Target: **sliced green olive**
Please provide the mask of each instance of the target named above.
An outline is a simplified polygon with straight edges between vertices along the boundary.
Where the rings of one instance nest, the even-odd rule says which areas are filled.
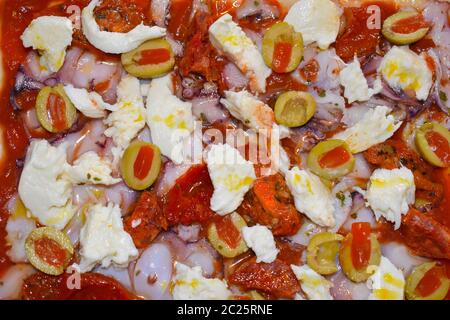
[[[389,17],[384,21],[382,31],[383,36],[387,39],[392,43],[398,45],[405,45],[413,43],[418,41],[424,37],[428,33],[429,27],[426,23],[421,14],[413,11],[404,12],[399,12]]]
[[[38,120],[42,127],[46,130],[53,133],[62,132],[70,129],[76,120],[77,113],[75,107],[65,93],[63,85],[60,84],[54,87],[45,87],[40,90],[36,100],[36,112]]]
[[[141,141],[135,141],[126,149],[120,163],[120,170],[125,183],[131,188],[135,190],[144,190],[150,187],[154,183],[158,176],[161,168],[161,154],[159,148],[155,145]]]
[[[424,124],[417,130],[415,140],[416,145],[420,153],[425,160],[431,164],[438,167],[450,167],[450,131],[442,125],[436,122],[430,122]]]
[[[275,106],[275,116],[277,123],[289,127],[297,127],[301,126],[305,124],[312,118],[315,113],[316,109],[316,102],[314,98],[311,94],[307,92],[297,91],[289,91],[280,95],[277,100]]]
[[[301,33],[296,32],[292,26],[285,22],[280,22],[271,26],[264,35],[262,45],[262,53],[265,63],[274,71],[280,73],[286,73],[291,72],[297,68],[300,63],[303,56],[303,39]]]
[[[327,179],[336,179],[349,173],[354,169],[355,160],[346,142],[341,140],[333,139],[318,143],[310,152],[307,159],[308,166],[312,172],[321,177]]]
[[[445,272],[442,267],[438,267],[436,262],[427,262],[416,267],[412,272],[407,279],[405,289],[407,300],[443,300],[446,296],[450,287],[450,280],[446,277]],[[422,296],[424,292],[426,296]],[[436,283],[438,280],[439,284]],[[429,281],[429,283],[425,282]]]
[[[175,58],[171,46],[167,40],[163,39],[154,39],[146,42],[137,48],[127,53],[122,54],[121,59],[123,66],[128,73],[134,76],[145,79],[158,77],[169,72],[173,69],[175,62]]]
[[[235,212],[224,217],[219,217],[213,222],[209,226],[207,230],[207,237],[212,246],[223,256],[228,258],[232,258],[247,251],[248,248],[242,236],[241,231],[247,225],[245,221],[238,213]]]
[[[375,266],[379,266],[381,259],[381,248],[379,243],[375,234],[372,233],[370,236],[370,257],[368,260],[367,266],[359,270],[356,269],[353,262],[352,253],[352,246],[353,236],[350,232],[344,239],[340,249],[339,258],[340,263],[343,271],[346,276],[351,280],[355,282],[362,282],[367,280],[372,274],[371,269]]]
[[[343,236],[336,233],[330,232],[323,232],[317,234],[312,237],[308,245],[307,250],[307,264],[314,270],[318,273],[324,275],[329,275],[337,272],[338,270],[335,261],[337,255],[339,251],[340,243],[344,238]]]
[[[59,275],[63,273],[71,259],[74,251],[70,238],[64,233],[52,227],[41,227],[31,232],[27,238],[25,244],[25,253],[30,263],[37,269],[49,275]]]

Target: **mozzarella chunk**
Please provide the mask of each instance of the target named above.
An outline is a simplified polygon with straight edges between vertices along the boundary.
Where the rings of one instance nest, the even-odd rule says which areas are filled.
[[[92,151],[90,151],[81,155],[67,171],[69,179],[72,183],[79,184],[93,184],[112,185],[117,183],[122,180],[118,178],[114,178],[111,176],[112,170],[112,164],[108,161],[104,159],[100,158],[98,154]]]
[[[242,202],[245,195],[251,187],[256,177],[254,168],[252,163],[244,159],[236,149],[226,144],[217,144],[212,146],[207,155],[207,163],[208,169],[214,188],[214,192],[210,204],[212,210],[222,216],[230,213],[236,210]]]
[[[117,93],[118,97],[117,110],[113,111],[104,122],[109,128],[104,132],[105,136],[112,138],[116,146],[119,151],[116,150],[115,158],[120,157],[124,149],[128,147],[132,139],[136,137],[140,130],[144,128],[145,124],[145,109],[142,96],[140,90],[140,84],[137,78],[131,76],[127,76],[121,80],[118,86]]]
[[[402,121],[396,121],[393,115],[387,115],[391,110],[385,106],[377,106],[377,107],[366,112],[363,118],[351,127],[335,135],[332,139],[337,139],[344,140],[349,146],[352,153],[359,153],[364,151],[375,145],[383,142],[390,138],[401,125]]]
[[[19,183],[18,189],[20,197],[26,207],[34,217],[38,219],[39,223],[46,226],[51,226],[60,229],[64,228],[75,213],[71,203],[72,191],[72,184],[62,177],[68,165],[66,159],[66,145],[64,144],[54,147],[49,144],[46,140],[36,140],[31,142],[28,150],[24,167]]]
[[[81,230],[80,235],[80,250],[81,260],[79,265],[81,272],[87,272],[93,269],[97,264],[101,264],[102,268],[106,268],[113,264],[119,267],[126,267],[131,260],[138,256],[138,251],[135,246],[131,237],[123,228],[123,223],[121,217],[121,211],[119,206],[109,202],[106,207],[101,204],[97,204],[91,207],[88,212],[85,224]]]
[[[290,265],[292,270],[300,282],[302,290],[306,295],[309,300],[333,300],[333,299],[330,293],[330,288],[334,285],[325,278],[316,272],[307,265],[300,266]]]
[[[272,232],[265,226],[257,225],[252,227],[243,227],[242,232],[243,237],[248,247],[249,247],[253,250],[256,255],[257,259],[256,261],[257,263],[261,262],[268,263],[275,261],[279,251],[276,247],[276,244]]]
[[[386,169],[376,169],[370,178],[368,189],[364,194],[367,203],[373,210],[377,220],[383,217],[387,220],[395,224],[395,229],[400,228],[402,215],[406,214],[409,209],[409,205],[414,203],[415,199],[415,186],[413,173],[407,167],[401,167],[403,168],[390,170]]]
[[[21,37],[21,39],[25,48],[31,47],[35,50],[38,50],[41,55],[40,60],[41,68],[49,73],[57,72],[62,66],[64,62],[66,53],[66,48],[72,43],[72,23],[70,19],[65,17],[49,16],[42,16],[33,20],[25,30]]]
[[[241,121],[248,127],[257,130],[265,129],[267,130],[271,130],[275,119],[273,110],[267,105],[245,90],[239,92],[225,91],[225,99],[221,99],[221,103],[230,111],[231,115]]]
[[[155,79],[151,82],[147,98],[147,123],[151,130],[152,141],[160,148],[162,154],[169,158],[174,162],[178,164],[184,161],[183,147],[194,130],[194,120],[192,112],[192,104],[189,102],[184,102],[174,95],[175,90],[172,79],[172,75],[169,74],[163,77]]]
[[[235,63],[242,72],[249,78],[252,91],[259,92],[265,92],[266,88],[266,79],[271,75],[271,69],[267,67],[258,48],[244,32],[238,24],[233,21],[231,15],[225,14],[213,23],[209,29],[210,40],[213,46],[222,54],[226,55],[231,61]]]
[[[379,67],[378,71],[382,74],[384,78],[391,87],[398,90],[410,90],[414,91],[418,100],[426,100],[433,84],[433,75],[424,58],[411,51],[407,46],[403,47],[394,46],[390,50],[384,57]]]
[[[340,83],[344,88],[344,95],[347,99],[350,104],[356,101],[366,101],[370,99],[373,95],[379,93],[383,87],[379,78],[375,81],[374,88],[370,89],[362,71],[359,60],[355,57],[354,61],[347,65],[340,73]]]
[[[296,31],[301,33],[303,37],[304,43],[306,45],[316,42],[321,49],[326,49],[336,40],[340,27],[340,19],[342,11],[332,0],[303,0],[295,3],[290,9],[284,20],[286,22],[293,26]]]
[[[146,26],[142,23],[126,33],[101,31],[99,26],[96,21],[94,13],[94,9],[100,2],[100,0],[92,0],[87,7],[84,8],[82,12],[82,26],[84,35],[92,45],[103,52],[117,54],[125,53],[133,50],[143,43],[148,40],[162,37],[166,35],[166,30],[167,29],[155,26]]]
[[[208,279],[203,276],[201,267],[197,266],[192,268],[179,262],[175,262],[175,275],[173,278],[173,285],[172,293],[174,300],[227,300],[232,294],[223,280],[217,279]]]
[[[372,290],[372,292],[369,297],[369,300],[403,300],[404,294],[405,280],[402,271],[398,269],[392,264],[390,260],[382,256],[381,259],[380,264],[377,268],[375,273],[367,280],[367,284],[368,288]]]
[[[116,110],[116,107],[107,103],[103,101],[101,95],[93,91],[89,93],[86,89],[82,89],[74,88],[71,84],[64,86],[65,93],[74,105],[76,109],[82,113],[87,117],[92,118],[104,118],[107,114],[107,110],[112,111]]]
[[[335,225],[334,209],[334,199],[331,192],[322,182],[319,177],[310,172],[305,170],[301,170],[297,167],[294,167],[286,173],[285,178],[287,184],[294,198],[296,209],[304,214],[315,223],[321,226],[332,227]]]

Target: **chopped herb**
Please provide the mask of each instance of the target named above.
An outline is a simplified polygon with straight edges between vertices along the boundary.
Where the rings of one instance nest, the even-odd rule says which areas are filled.
[[[101,181],[101,179],[97,177],[94,177],[93,180],[97,182]]]
[[[87,173],[87,179],[90,180],[91,178],[91,174],[89,173]]]
[[[343,206],[345,202],[345,198],[346,198],[344,193],[341,191],[336,194],[336,198],[340,200],[341,204],[341,206]]]
[[[357,213],[355,213],[357,212],[353,213],[350,215],[352,219],[356,219],[357,217]]]
[[[320,90],[318,94],[320,98],[321,97],[325,97],[326,95],[326,91],[322,89],[323,90]]]
[[[444,102],[447,102],[448,99],[446,93],[442,91],[440,91],[439,94],[440,100]]]
[[[137,270],[135,275],[138,276],[139,276],[139,275],[141,272],[141,270]]]
[[[254,1],[254,5],[257,6],[261,5],[260,4],[260,2],[258,1]]]

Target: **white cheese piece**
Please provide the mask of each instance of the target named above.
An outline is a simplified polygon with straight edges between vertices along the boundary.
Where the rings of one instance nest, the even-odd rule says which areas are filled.
[[[266,130],[271,130],[275,120],[274,112],[270,107],[247,91],[245,90],[239,92],[225,91],[225,99],[221,99],[221,103],[230,111],[231,115],[241,121],[246,126],[252,129],[259,130],[265,129]]]
[[[66,48],[72,43],[72,23],[70,19],[65,17],[49,16],[42,16],[33,20],[25,30],[21,37],[24,47],[31,47],[36,50],[38,50],[41,56],[40,61],[41,68],[48,73],[57,72],[62,66],[64,62],[66,53]]]
[[[209,173],[214,187],[214,191],[210,205],[212,210],[220,215],[226,215],[236,210],[242,202],[245,195],[251,187],[256,177],[254,168],[252,163],[244,159],[236,149],[226,144],[218,144],[212,146],[207,155],[207,164]]]
[[[381,80],[377,78],[374,84],[374,88],[370,89],[362,71],[359,60],[355,57],[354,61],[349,64],[341,71],[339,76],[340,80],[340,84],[344,87],[344,95],[347,99],[350,104],[356,101],[365,101],[369,100],[372,96],[380,92],[382,88]]]
[[[82,23],[83,33],[91,44],[103,52],[117,54],[125,53],[133,50],[146,41],[151,39],[160,38],[166,35],[166,30],[167,29],[155,26],[146,26],[142,23],[127,33],[101,31],[99,26],[96,21],[94,13],[94,9],[100,2],[100,0],[92,0],[87,7],[84,8],[82,12]]]
[[[11,215],[8,220],[6,226],[6,230],[7,234],[6,239],[7,243],[12,247],[6,252],[11,261],[15,263],[28,262],[28,259],[25,252],[25,241],[29,234],[36,228],[36,224],[34,220],[24,216],[14,217],[16,216]]]
[[[232,294],[223,280],[205,278],[202,274],[202,269],[198,266],[192,268],[176,261],[175,266],[175,274],[172,281],[173,283],[172,293],[174,300],[228,300]]]
[[[89,93],[86,89],[82,89],[74,88],[71,84],[64,86],[64,89],[66,94],[77,110],[84,114],[86,117],[93,118],[104,118],[107,114],[107,110],[111,111],[115,111],[117,109],[116,106],[107,103],[103,101],[101,95],[93,91]]]
[[[66,145],[64,144],[54,147],[49,144],[46,140],[36,140],[31,142],[28,150],[24,167],[19,183],[18,189],[20,197],[26,207],[31,213],[42,225],[54,227],[58,229],[63,229],[73,216],[75,212],[71,202],[72,194],[72,184],[62,177],[68,165],[66,159]]]
[[[392,264],[390,260],[382,256],[381,259],[380,265],[376,267],[376,272],[367,280],[367,284],[368,288],[372,290],[372,292],[369,297],[369,300],[403,300],[404,296],[405,279],[402,271],[398,269]]]
[[[395,119],[393,115],[389,115],[390,109],[385,106],[377,106],[376,108],[368,110],[361,120],[351,127],[335,135],[332,139],[337,139],[344,140],[349,146],[352,153],[359,153],[364,151],[375,145],[383,142],[392,137],[396,130],[400,128],[402,122]]]
[[[303,292],[304,292],[309,300],[333,300],[333,299],[330,293],[330,288],[333,286],[332,283],[309,267],[308,265],[299,266],[291,265],[291,268],[299,281]]]
[[[128,147],[130,143],[145,126],[145,109],[143,99],[140,90],[140,84],[137,78],[130,76],[125,76],[120,82],[118,86],[117,93],[118,97],[117,110],[113,111],[103,122],[109,127],[104,131],[105,136],[112,138],[117,148],[115,156],[115,160],[122,155],[122,152]]]
[[[280,251],[276,248],[276,244],[272,232],[266,226],[257,225],[250,227],[244,227],[242,230],[242,234],[245,242],[255,253],[257,258],[256,262],[259,263],[261,262],[268,263],[274,262],[279,252]]]
[[[426,100],[433,84],[433,75],[425,59],[412,51],[407,46],[401,47],[393,46],[384,57],[379,67],[378,72],[380,72],[391,88],[398,90],[410,90],[414,91],[418,100]]]
[[[131,260],[138,256],[138,251],[135,246],[131,237],[123,228],[123,224],[121,216],[120,206],[109,203],[106,207],[101,204],[97,204],[91,207],[88,212],[85,224],[81,230],[80,235],[80,256],[81,254],[80,268],[81,272],[87,272],[93,269],[97,264],[101,264],[102,268],[106,268],[113,264],[118,267],[126,267]]]
[[[67,169],[67,174],[70,181],[75,184],[93,184],[112,185],[120,182],[122,180],[118,178],[114,178],[111,176],[112,170],[112,164],[108,160],[102,159],[97,153],[90,151],[83,154],[76,160],[75,160],[73,165]]]
[[[151,82],[149,91],[147,97],[147,123],[151,130],[152,141],[160,148],[162,154],[170,159],[179,165],[185,158],[183,152],[183,148],[194,129],[194,120],[192,112],[192,104],[189,102],[184,102],[174,95],[175,90],[171,73],[163,77],[155,79]]]
[[[407,167],[401,167],[403,168],[390,170],[386,169],[376,169],[370,178],[368,186],[367,192],[364,192],[364,196],[367,201],[367,203],[373,210],[377,220],[383,217],[387,220],[395,224],[395,229],[400,228],[402,215],[406,214],[409,209],[409,205],[413,204],[415,200],[415,186],[413,173]]]
[[[266,88],[266,79],[271,75],[271,69],[265,64],[261,54],[257,47],[252,41],[244,32],[237,23],[233,22],[231,15],[225,14],[213,23],[209,29],[210,40],[212,44],[220,53],[225,55],[249,78],[252,91],[259,92],[265,92]]]
[[[286,22],[293,26],[296,31],[302,33],[304,44],[307,45],[316,42],[321,49],[326,49],[336,40],[340,27],[340,19],[342,11],[332,0],[302,0],[295,3],[289,10],[284,20]]]
[[[334,199],[331,192],[322,182],[319,177],[310,172],[305,170],[301,170],[297,167],[294,167],[286,173],[285,178],[287,184],[294,198],[295,205],[297,210],[305,215],[315,223],[321,226],[332,227],[335,225],[334,209]]]

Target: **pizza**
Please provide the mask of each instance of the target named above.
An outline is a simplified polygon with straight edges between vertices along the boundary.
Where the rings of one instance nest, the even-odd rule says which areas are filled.
[[[2,61],[0,107],[0,299],[251,300],[442,300],[450,298],[450,2],[433,0],[51,0],[1,1],[1,51]]]

